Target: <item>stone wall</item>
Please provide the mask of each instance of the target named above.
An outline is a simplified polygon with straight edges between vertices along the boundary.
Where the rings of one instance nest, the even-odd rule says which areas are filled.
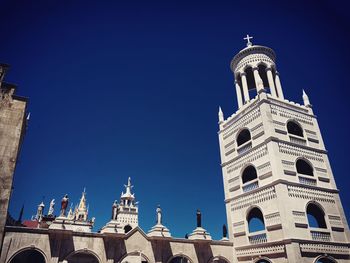
[[[13,176],[21,143],[25,129],[25,122],[26,100],[13,95],[15,88],[15,86],[0,82],[0,161],[0,248],[1,250],[8,208],[8,207],[12,189]]]

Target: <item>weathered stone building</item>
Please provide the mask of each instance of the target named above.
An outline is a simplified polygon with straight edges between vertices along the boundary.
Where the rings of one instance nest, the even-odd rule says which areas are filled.
[[[174,238],[162,223],[161,208],[157,208],[157,224],[147,233],[138,227],[138,209],[132,189],[130,177],[126,186],[126,191],[112,206],[111,220],[97,233],[90,232],[94,221],[89,219],[84,190],[79,205],[74,209],[68,209],[68,195],[62,199],[59,216],[53,217],[53,200],[48,215],[43,215],[43,204],[39,205],[34,227],[7,226],[1,252],[0,263],[35,262],[95,262],[155,262],[175,263],[248,262],[262,263],[271,262],[303,262],[307,263],[350,262],[349,247],[349,230],[318,124],[307,95],[303,92],[304,106],[284,99],[283,91],[275,62],[275,54],[272,49],[252,44],[248,35],[247,46],[232,59],[231,68],[234,74],[238,105],[238,110],[225,120],[221,108],[219,112],[219,136],[229,237],[215,242],[201,225],[201,213],[197,211],[197,228],[186,238]],[[1,135],[5,130],[9,135],[0,138],[0,143],[10,140],[12,147],[2,150],[1,155],[12,157],[16,155],[24,125],[25,102],[19,100],[17,118],[5,121],[9,126],[1,126]],[[12,159],[12,170],[4,175],[12,178],[15,160]],[[0,108],[2,116],[8,116],[7,108]],[[17,101],[11,92],[9,101]],[[9,191],[2,198],[8,202]]]
[[[1,249],[7,215],[8,207],[12,189],[13,177],[18,155],[26,124],[26,118],[25,114],[26,110],[26,99],[15,95],[16,85],[4,82],[4,79],[9,66],[5,64],[0,64],[0,249]]]

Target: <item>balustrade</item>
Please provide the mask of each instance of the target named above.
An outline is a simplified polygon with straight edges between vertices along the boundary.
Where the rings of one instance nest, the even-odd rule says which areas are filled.
[[[317,184],[317,180],[312,178],[308,178],[300,176],[299,177],[299,182],[302,184],[313,186],[316,186]]]
[[[306,145],[306,140],[304,138],[296,137],[298,136],[289,135],[290,141],[290,142],[301,145]]]
[[[246,152],[250,150],[251,148],[252,150],[252,142],[250,141],[248,142],[247,142],[239,147],[237,150],[238,154],[241,154]]]
[[[250,244],[257,244],[266,243],[267,241],[267,237],[266,233],[260,233],[252,235],[248,236]]]
[[[328,232],[323,231],[311,230],[311,234],[312,240],[319,241],[330,241],[331,239],[331,234]]]
[[[258,179],[256,179],[252,182],[249,182],[242,186],[243,192],[247,192],[255,189],[259,187],[259,184]]]

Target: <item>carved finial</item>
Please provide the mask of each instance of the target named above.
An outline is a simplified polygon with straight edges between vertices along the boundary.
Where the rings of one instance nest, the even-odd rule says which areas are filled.
[[[311,107],[312,105],[311,104],[308,96],[304,90],[303,88],[303,93],[302,98],[303,96],[304,105],[307,107]]]
[[[252,46],[252,42],[249,40],[254,38],[250,36],[249,35],[248,33],[247,36],[243,39],[246,40],[247,40],[247,47]]]
[[[218,114],[219,122],[220,123],[224,121],[224,117],[223,112],[220,106],[219,105],[219,110]]]

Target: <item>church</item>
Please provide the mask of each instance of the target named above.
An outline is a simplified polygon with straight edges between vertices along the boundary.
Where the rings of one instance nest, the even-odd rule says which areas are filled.
[[[185,238],[172,237],[170,229],[163,225],[161,206],[155,209],[156,224],[149,230],[141,229],[138,224],[138,202],[136,201],[131,178],[125,178],[125,189],[118,200],[111,200],[111,219],[97,232],[93,232],[94,218],[89,215],[85,189],[77,206],[73,208],[70,204],[69,195],[64,195],[55,207],[55,199],[50,202],[48,213],[44,214],[44,203],[39,204],[36,215],[30,220],[13,220],[8,212],[14,172],[20,147],[25,134],[27,120],[26,99],[15,94],[16,86],[3,81],[9,65],[0,64],[0,161],[1,192],[0,199],[0,246],[1,252],[0,263],[158,263],[305,263],[350,263],[350,236],[349,229],[316,116],[313,111],[308,95],[302,90],[302,104],[287,100],[284,96],[279,73],[277,69],[275,52],[269,47],[252,44],[250,35],[246,36],[247,45],[233,57],[230,66],[234,76],[238,108],[232,115],[226,118],[220,107],[218,115],[218,133],[224,189],[227,225],[223,230],[223,238],[214,241],[202,224],[201,211],[196,212],[197,227]]]

